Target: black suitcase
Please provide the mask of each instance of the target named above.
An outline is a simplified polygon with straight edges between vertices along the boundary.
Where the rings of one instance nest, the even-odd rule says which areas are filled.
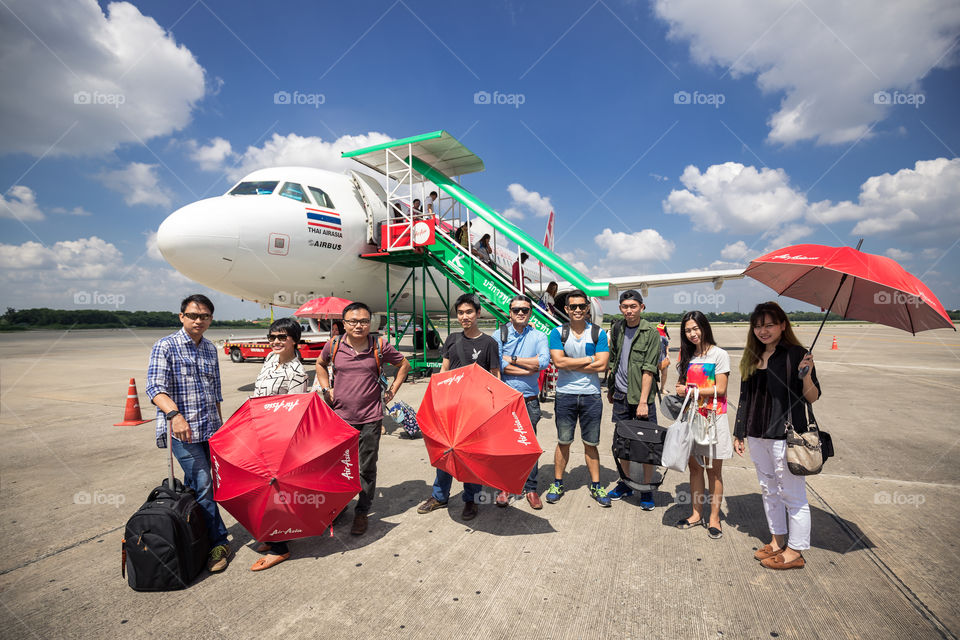
[[[663,448],[667,429],[652,422],[637,420],[627,420],[617,421],[613,441],[612,450],[620,479],[632,488],[643,491],[647,491],[657,487],[663,482],[665,471],[657,469],[649,483],[640,483],[629,480],[619,460],[624,459],[636,463],[648,464],[657,467],[661,467]]]
[[[126,576],[129,586],[136,591],[166,591],[186,588],[204,568],[210,549],[210,545],[202,507],[197,503],[194,490],[185,487],[173,474],[173,455],[170,451],[170,476],[150,492],[146,502],[128,519],[122,544],[122,563],[121,574]],[[171,436],[168,431],[168,446]]]

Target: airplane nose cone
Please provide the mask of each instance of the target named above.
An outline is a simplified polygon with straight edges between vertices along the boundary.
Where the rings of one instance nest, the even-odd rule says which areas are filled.
[[[167,217],[158,229],[157,238],[158,248],[165,259],[182,274],[205,285],[212,286],[224,278],[232,268],[238,250],[238,224],[228,213],[217,206],[218,197],[184,206]]]

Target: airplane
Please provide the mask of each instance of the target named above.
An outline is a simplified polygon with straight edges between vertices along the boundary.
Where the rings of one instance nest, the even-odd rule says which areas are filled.
[[[388,220],[387,195],[379,179],[356,171],[341,173],[306,167],[276,167],[257,170],[242,178],[223,195],[192,202],[168,215],[157,231],[157,245],[164,258],[183,275],[203,285],[241,299],[274,306],[295,308],[315,297],[329,295],[364,301],[377,313],[376,327],[386,322],[386,274],[384,265],[358,257],[377,250],[381,223]],[[650,287],[710,282],[718,289],[726,279],[742,278],[742,271],[728,270],[608,278],[619,289],[640,288],[644,296]],[[496,238],[494,261],[508,275],[517,256],[483,219],[473,218],[470,229],[471,245],[487,232]],[[445,317],[448,312],[439,296],[427,286],[427,314]],[[391,266],[391,283],[403,282],[407,269]],[[536,259],[526,262],[526,275],[536,282]],[[547,271],[542,284],[557,279],[562,291],[569,286]],[[599,301],[592,298],[594,317],[603,317]],[[433,280],[442,284],[443,276],[436,273]]]

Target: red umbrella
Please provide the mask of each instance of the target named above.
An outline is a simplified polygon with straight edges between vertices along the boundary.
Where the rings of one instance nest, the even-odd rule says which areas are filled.
[[[281,541],[321,534],[360,490],[358,467],[358,449],[359,433],[337,416],[317,394],[293,394],[248,399],[209,440],[215,499],[259,541]]]
[[[342,319],[343,309],[352,302],[338,297],[319,297],[309,301],[300,307],[294,314],[297,317],[304,318],[327,319]]]
[[[531,425],[522,394],[503,383],[480,366],[473,364],[467,367],[433,375],[418,412],[417,417],[432,465],[449,473],[460,481],[485,485],[517,494],[523,493],[524,482],[542,452]]]
[[[818,306],[843,317],[873,322],[909,331],[914,334],[919,331],[938,328],[955,328],[940,302],[928,287],[890,258],[867,253],[848,247],[836,248],[822,245],[804,244],[778,249],[752,261],[743,273],[769,286],[780,294]]]

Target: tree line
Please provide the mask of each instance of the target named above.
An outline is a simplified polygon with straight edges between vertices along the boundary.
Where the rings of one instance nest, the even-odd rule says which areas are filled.
[[[0,318],[0,330],[20,330],[41,328],[48,329],[95,328],[172,328],[181,326],[178,314],[167,311],[138,311],[90,309],[66,310],[39,308],[17,310],[8,307],[5,314]],[[254,322],[246,320],[213,320],[211,327],[257,327]]]

